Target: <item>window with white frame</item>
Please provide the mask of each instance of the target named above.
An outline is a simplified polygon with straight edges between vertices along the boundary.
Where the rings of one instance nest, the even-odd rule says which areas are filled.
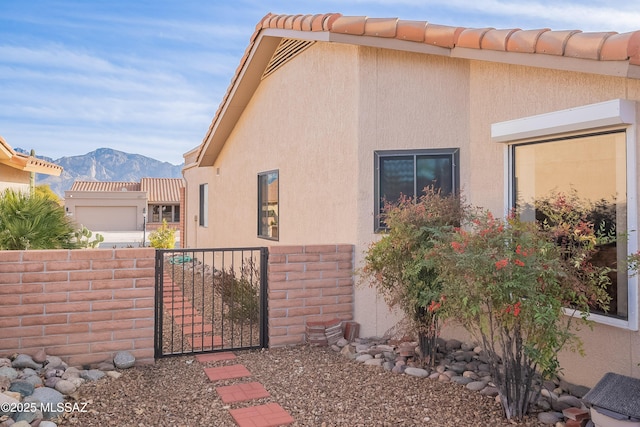
[[[445,195],[459,191],[457,166],[458,162],[458,149],[424,149],[416,150],[377,151],[374,154],[375,166],[375,214],[374,230],[378,231],[385,228],[384,220],[381,215],[386,202],[396,202],[402,195],[412,198],[421,197],[424,189],[431,186],[439,190]]]
[[[573,109],[494,124],[492,128],[492,136],[495,141],[508,143],[507,208],[517,207],[524,219],[543,221],[547,220],[539,203],[556,204],[558,210],[567,208],[575,214],[582,214],[601,236],[611,236],[606,244],[602,244],[592,262],[615,269],[610,273],[611,285],[606,289],[611,299],[609,309],[605,312],[594,309],[591,316],[593,320],[634,330],[638,328],[637,279],[628,275],[625,261],[627,254],[637,250],[637,224],[635,154],[635,103],[623,100],[615,100]]]

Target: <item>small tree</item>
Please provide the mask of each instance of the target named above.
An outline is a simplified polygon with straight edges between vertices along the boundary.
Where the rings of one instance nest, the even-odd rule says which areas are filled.
[[[557,230],[549,226],[540,227],[538,223],[521,221],[518,216],[513,215],[504,220],[494,218],[489,211],[470,212],[468,221],[448,235],[442,235],[442,240],[429,255],[438,268],[443,285],[442,291],[446,296],[445,313],[456,319],[480,341],[489,359],[492,376],[499,390],[501,400],[507,419],[522,420],[536,391],[532,386],[537,371],[545,377],[558,373],[559,367],[557,355],[563,347],[579,348],[580,342],[572,331],[577,321],[586,321],[590,302],[607,300],[604,288],[607,284],[606,269],[595,267],[588,262],[596,246],[583,242],[596,242],[588,236],[570,248],[557,243]],[[564,307],[574,307],[574,316],[565,316]],[[579,233],[594,234],[593,227],[585,227]],[[587,269],[591,273],[577,275],[575,271]],[[574,236],[576,230],[569,227],[567,231]],[[575,315],[579,309],[583,318]]]
[[[64,209],[55,201],[48,196],[37,192],[32,195],[7,188],[0,197],[0,249],[9,250],[44,249],[72,249],[77,247],[74,238],[74,224],[66,215]]]
[[[388,230],[380,240],[371,244],[366,253],[362,277],[370,283],[384,298],[391,307],[397,306],[404,311],[418,337],[422,356],[427,364],[431,365],[435,364],[436,341],[440,328],[438,309],[441,304],[441,291],[442,285],[433,259],[426,256],[434,245],[434,236],[459,224],[461,212],[460,201],[458,195],[442,196],[438,190],[428,187],[419,199],[403,197],[396,203],[385,203],[383,214]]]
[[[167,222],[164,218],[162,224],[157,230],[152,232],[149,236],[150,245],[155,248],[172,249],[175,247],[176,237],[175,239],[176,229],[168,226]]]

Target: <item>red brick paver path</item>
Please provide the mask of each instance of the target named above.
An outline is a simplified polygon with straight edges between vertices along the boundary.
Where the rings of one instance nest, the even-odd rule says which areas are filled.
[[[251,375],[250,373],[244,365],[229,365],[231,366],[213,367],[204,369],[205,373],[211,381],[215,381],[231,379],[247,377]]]
[[[292,416],[276,402],[259,405],[234,409],[230,409],[230,414],[239,427],[269,427],[284,426],[295,422]],[[238,402],[269,398],[270,394],[261,383],[254,381],[216,387],[216,391],[224,404],[231,405]],[[203,368],[210,381],[217,381],[250,377],[251,373],[243,365],[237,364]],[[220,362],[236,359],[235,353],[227,352],[219,352],[221,353],[201,354],[196,356],[196,360],[201,363]]]
[[[217,387],[216,391],[219,395],[224,403],[232,403],[268,397],[271,396],[261,383],[257,382],[250,382],[227,386]]]
[[[278,403],[270,403],[269,404],[251,407],[230,410],[231,415],[232,415],[239,427],[272,427],[284,425],[292,423],[295,421]]]

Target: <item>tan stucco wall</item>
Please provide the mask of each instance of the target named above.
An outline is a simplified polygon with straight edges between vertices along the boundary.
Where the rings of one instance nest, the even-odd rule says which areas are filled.
[[[187,170],[184,177],[189,181],[187,219],[191,222],[198,208],[198,183],[209,181],[209,227],[195,238],[194,227],[187,227],[187,245],[191,247],[296,244],[355,243],[355,267],[360,267],[366,247],[378,237],[373,231],[374,199],[374,150],[436,148],[459,148],[461,186],[469,202],[502,214],[505,208],[505,146],[491,141],[491,124],[498,122],[619,98],[640,100],[640,84],[626,79],[508,65],[352,46],[316,44],[263,81],[242,116],[213,167]],[[562,355],[564,372],[570,381],[592,386],[608,370],[640,377],[640,333],[601,325],[595,325],[593,332],[583,331],[585,358],[574,355]],[[280,170],[280,241],[274,242],[257,238],[257,172]],[[368,286],[355,286],[354,319],[361,324],[361,336],[383,335],[398,319]]]
[[[12,188],[21,191],[29,191],[30,173],[2,164],[0,164],[0,191],[3,191],[8,188]]]
[[[198,210],[198,186],[206,179],[209,183],[209,226],[197,238],[197,245],[266,246],[282,244],[291,245],[298,244],[351,243],[355,241],[357,218],[355,206],[358,167],[356,159],[357,103],[357,88],[354,84],[357,67],[356,48],[317,44],[262,82],[213,166],[202,170],[187,169],[184,176],[188,181],[188,218],[191,223]],[[279,169],[279,242],[257,238],[257,173]],[[188,225],[187,246],[195,244],[190,230]]]
[[[459,148],[462,165],[460,178],[463,186],[468,182],[469,122],[469,110],[466,97],[469,91],[468,81],[469,65],[463,60],[362,47],[359,52],[359,91],[358,180],[358,233],[355,252],[356,266],[362,265],[363,253],[371,242],[380,238],[374,231],[374,151],[381,150],[438,148]],[[364,284],[356,288],[354,319],[359,322],[362,336],[383,335],[399,321],[401,316],[397,313],[392,313],[375,291]]]

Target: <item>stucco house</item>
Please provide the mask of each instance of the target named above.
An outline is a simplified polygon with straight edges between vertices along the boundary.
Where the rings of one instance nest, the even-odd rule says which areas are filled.
[[[83,225],[91,230],[102,231],[133,231],[145,229],[151,231],[157,229],[165,219],[170,227],[179,228],[182,222],[181,210],[184,188],[183,180],[179,178],[141,178],[140,182],[94,181],[75,181],[70,190],[65,191],[65,210],[79,225]]]
[[[32,183],[33,174],[37,173],[49,175],[58,176],[62,173],[62,167],[33,156],[18,153],[0,136],[0,191],[10,188],[20,191],[28,191]]]
[[[258,24],[226,94],[201,145],[185,154],[186,225],[182,240],[184,247],[215,247],[326,244],[354,244],[356,268],[361,265],[364,250],[378,237],[380,198],[418,194],[426,184],[435,184],[445,191],[462,190],[470,203],[483,206],[502,216],[516,204],[547,195],[551,190],[574,191],[591,200],[609,200],[615,229],[628,232],[628,242],[618,242],[613,255],[619,259],[637,250],[638,106],[640,99],[640,32],[624,33],[451,27],[424,22],[339,15],[268,15]],[[592,387],[606,371],[640,377],[640,350],[638,281],[619,271],[612,287],[613,311],[593,315],[594,329],[581,331],[586,357],[567,352],[560,358],[568,380]],[[353,319],[361,324],[360,336],[383,335],[398,319],[367,285],[355,288]]]

